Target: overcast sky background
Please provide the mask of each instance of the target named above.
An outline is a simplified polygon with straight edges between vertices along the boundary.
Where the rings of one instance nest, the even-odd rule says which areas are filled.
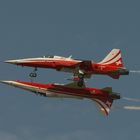
[[[38,0],[18,1],[12,0],[0,1],[0,59],[1,63],[0,78],[2,80],[29,80],[28,75],[32,70],[32,68],[26,68],[18,67],[2,63],[4,60],[31,57],[36,57],[49,54],[66,56],[73,55],[73,58],[91,59],[97,62],[101,60],[114,48],[120,48],[122,52],[125,66],[131,70],[140,70],[140,14],[139,1],[108,1],[100,0],[96,1],[90,0]],[[36,96],[27,91],[0,84],[0,139],[3,140],[59,140],[89,140],[94,139],[99,140],[103,139],[112,140],[140,140],[140,111],[131,111],[120,109],[113,109],[108,117],[106,117],[99,113],[95,105],[92,101],[86,100],[81,101],[72,99],[53,99]],[[123,96],[136,98],[140,98],[140,75],[131,74],[130,76],[125,76],[118,80],[114,80],[105,76],[95,76],[91,79],[87,81],[87,85],[91,87],[103,88],[108,86],[112,86],[115,92],[119,92]],[[60,72],[60,73],[53,70],[39,69],[39,76],[35,81],[46,83],[52,82],[67,83],[65,79],[71,76],[70,74]],[[122,100],[114,102],[114,106],[133,105],[139,106],[140,103],[135,103]]]

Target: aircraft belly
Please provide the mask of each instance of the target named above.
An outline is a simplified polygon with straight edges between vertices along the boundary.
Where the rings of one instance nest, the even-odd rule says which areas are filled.
[[[47,97],[51,97],[60,98],[72,98],[79,99],[83,99],[83,97],[81,97],[70,95],[63,94],[50,91],[46,91],[46,93],[45,93]]]
[[[61,68],[60,71],[65,72],[74,73],[75,71],[75,69],[69,68]]]

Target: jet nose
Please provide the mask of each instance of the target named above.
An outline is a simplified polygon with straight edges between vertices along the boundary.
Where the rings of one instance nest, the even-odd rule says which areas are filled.
[[[13,81],[7,81],[1,80],[0,83],[7,84],[9,85],[13,83]]]
[[[20,62],[17,60],[8,60],[3,62],[6,62],[4,63],[14,64],[18,64]]]

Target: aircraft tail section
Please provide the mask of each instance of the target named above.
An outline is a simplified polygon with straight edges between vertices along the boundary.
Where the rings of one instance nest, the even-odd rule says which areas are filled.
[[[119,67],[124,67],[123,64],[122,57],[120,49],[113,49],[99,64],[108,65]]]
[[[113,92],[112,87],[106,87],[100,90],[104,91],[102,92],[108,93],[108,96],[102,97],[98,97],[94,99],[93,99],[98,105],[100,109],[100,111],[101,111],[107,116],[108,116],[112,106],[114,100],[117,100],[121,98],[120,94],[115,92]]]
[[[113,99],[109,98],[104,99],[106,98],[102,99],[104,98],[100,99],[94,99],[94,100],[97,104],[99,107],[101,112],[107,116],[108,116],[111,109],[112,103],[113,103]]]

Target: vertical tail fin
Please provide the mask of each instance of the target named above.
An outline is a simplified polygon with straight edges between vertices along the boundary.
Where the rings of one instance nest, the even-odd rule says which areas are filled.
[[[122,57],[120,49],[113,49],[99,64],[108,65],[120,67],[123,67],[123,64]]]
[[[95,102],[99,105],[101,112],[102,112],[107,116],[108,116],[113,102],[113,100],[108,98],[104,99],[103,98],[101,99],[94,99]]]

